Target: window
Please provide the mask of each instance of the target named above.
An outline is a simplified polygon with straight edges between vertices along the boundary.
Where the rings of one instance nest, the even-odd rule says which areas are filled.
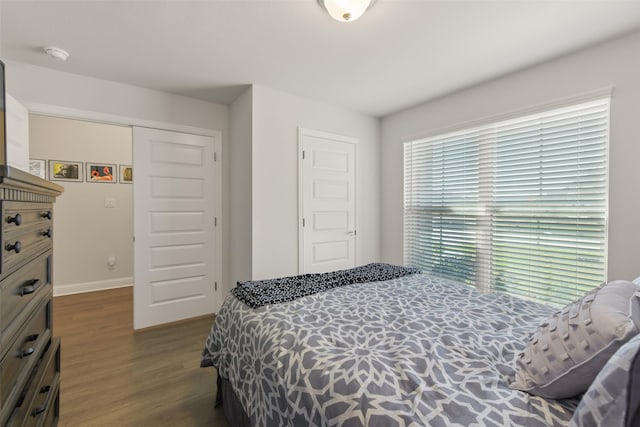
[[[404,263],[431,273],[474,285],[485,291],[498,291],[557,305],[570,302],[604,281],[606,276],[607,169],[609,100],[603,99],[434,137],[405,143],[404,226]]]

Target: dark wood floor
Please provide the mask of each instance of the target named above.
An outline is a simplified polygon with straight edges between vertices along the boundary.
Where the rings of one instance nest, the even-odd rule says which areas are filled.
[[[61,384],[61,409],[60,426],[128,426],[145,427],[178,426],[193,427],[197,426],[228,427],[221,409],[214,409],[216,371],[212,368],[199,368],[200,355],[206,336],[211,326],[212,318],[203,318],[134,333],[132,326],[132,287],[112,290],[73,295],[54,298],[54,334],[62,337]]]

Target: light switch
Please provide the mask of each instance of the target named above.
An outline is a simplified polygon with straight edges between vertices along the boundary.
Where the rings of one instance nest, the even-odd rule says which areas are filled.
[[[115,208],[116,206],[116,199],[114,198],[105,198],[104,207],[107,208]]]

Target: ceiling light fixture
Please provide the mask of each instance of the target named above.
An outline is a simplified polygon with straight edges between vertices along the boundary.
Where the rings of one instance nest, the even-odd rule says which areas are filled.
[[[51,57],[57,60],[61,61],[65,61],[69,58],[69,53],[64,50],[57,47],[51,46],[43,48],[46,53]]]
[[[356,20],[362,16],[366,10],[372,6],[375,0],[317,0],[320,6],[327,11],[332,18],[340,22],[351,22]]]

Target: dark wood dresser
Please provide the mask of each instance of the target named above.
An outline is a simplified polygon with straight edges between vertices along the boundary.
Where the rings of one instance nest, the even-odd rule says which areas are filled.
[[[14,168],[0,165],[0,207],[2,219],[0,243],[0,426],[56,426],[59,415],[60,353],[60,339],[53,336],[52,309],[53,203],[64,188],[55,184]]]

